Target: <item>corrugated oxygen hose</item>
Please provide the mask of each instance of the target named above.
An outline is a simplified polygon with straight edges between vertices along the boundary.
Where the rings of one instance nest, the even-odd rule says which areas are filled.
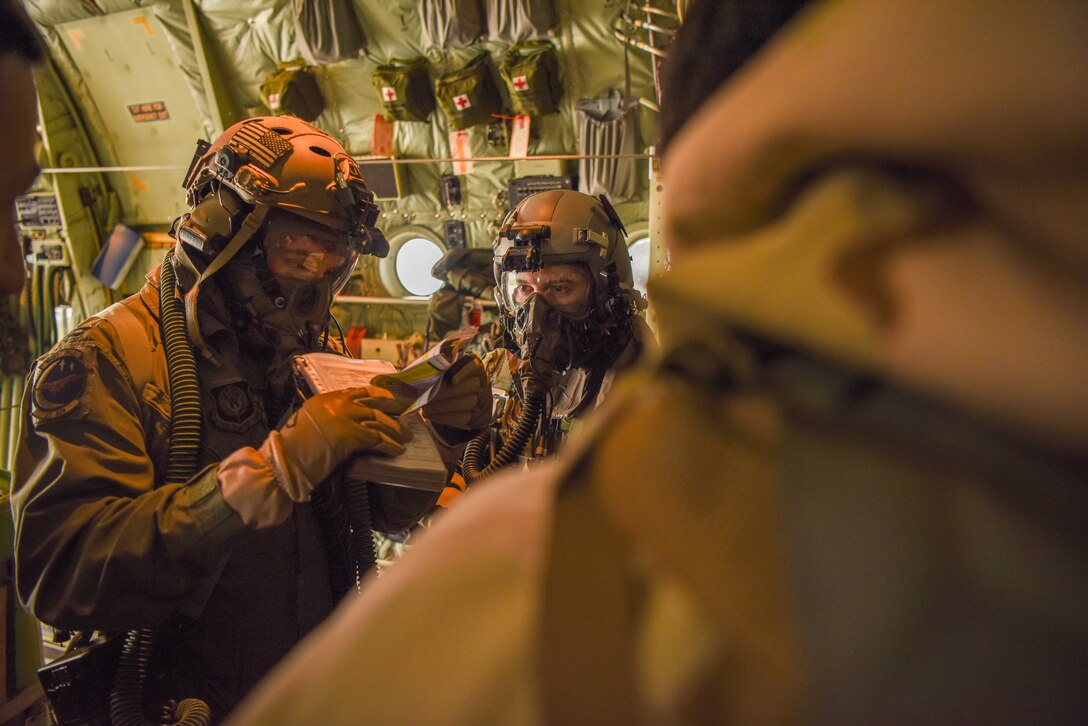
[[[351,561],[350,566],[353,570],[355,589],[360,589],[363,576],[376,565],[376,556],[372,528],[372,517],[369,498],[369,485],[361,482],[352,482],[346,489],[350,528],[350,547]]]
[[[201,398],[195,358],[185,330],[184,312],[176,297],[176,278],[172,262],[173,254],[168,254],[161,265],[160,302],[160,321],[168,366],[171,395],[171,436],[166,483],[184,484],[195,473],[201,437]],[[147,720],[143,712],[143,691],[149,676],[156,635],[154,629],[139,629],[128,633],[114,678],[110,701],[110,715],[113,726],[142,726],[161,723]],[[208,726],[211,722],[211,711],[207,704],[197,699],[184,699],[176,707],[173,722],[179,726]]]
[[[485,464],[490,436],[490,427],[474,438],[466,448],[462,461],[462,472],[467,482],[472,482],[490,474],[496,470],[514,463],[525,446],[536,427],[544,406],[546,397],[544,393],[537,392],[529,394],[514,431],[489,463]]]

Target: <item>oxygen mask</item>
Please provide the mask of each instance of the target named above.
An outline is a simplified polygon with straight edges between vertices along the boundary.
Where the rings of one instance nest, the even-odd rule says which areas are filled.
[[[542,384],[548,385],[554,374],[562,372],[570,366],[575,354],[571,344],[573,328],[589,314],[591,283],[588,272],[583,265],[560,264],[543,267],[534,271],[512,271],[503,273],[500,288],[504,306],[513,312],[513,327],[511,334],[534,374]]]
[[[230,297],[236,298],[235,323],[243,330],[256,334],[277,353],[283,355],[313,348],[328,323],[329,311],[336,293],[343,287],[358,261],[359,253],[350,245],[346,235],[308,220],[281,215],[275,218],[252,255],[245,258],[241,255],[225,268]]]
[[[555,375],[566,369],[570,364],[571,353],[565,333],[562,314],[550,305],[547,300],[533,292],[526,301],[515,310],[513,336],[523,358],[528,361],[533,380],[545,388],[550,388]]]

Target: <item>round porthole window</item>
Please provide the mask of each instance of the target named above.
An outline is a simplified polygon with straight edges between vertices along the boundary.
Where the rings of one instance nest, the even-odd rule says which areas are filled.
[[[432,266],[442,257],[443,251],[435,242],[422,237],[415,237],[406,241],[398,250],[395,260],[395,270],[399,282],[411,295],[422,296],[429,296],[441,286],[442,282],[431,275]]]
[[[649,277],[650,261],[650,238],[645,236],[634,238],[628,247],[631,258],[633,281],[634,286],[645,296],[647,290],[647,282]]]
[[[426,297],[432,295],[443,283],[431,275],[431,269],[444,253],[445,249],[431,230],[418,226],[402,227],[387,235],[390,243],[390,254],[378,262],[378,270],[382,283],[391,295],[398,297],[413,296]]]

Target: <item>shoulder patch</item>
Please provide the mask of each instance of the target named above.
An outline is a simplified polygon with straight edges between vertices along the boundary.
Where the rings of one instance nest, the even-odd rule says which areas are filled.
[[[88,371],[82,356],[72,351],[43,361],[35,377],[33,389],[33,410],[35,415],[41,418],[53,418],[67,413],[76,407],[87,386]]]

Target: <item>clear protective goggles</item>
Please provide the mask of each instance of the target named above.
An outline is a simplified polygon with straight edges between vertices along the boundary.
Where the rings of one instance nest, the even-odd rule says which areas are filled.
[[[359,253],[349,242],[348,235],[314,223],[295,223],[272,228],[265,234],[264,249],[267,263],[271,272],[282,280],[300,283],[327,280],[335,293],[345,285],[359,259]]]
[[[548,303],[551,307],[568,316],[577,317],[585,314],[589,309],[592,283],[586,266],[574,264],[559,264],[543,267],[535,271],[509,271],[503,272],[500,279],[499,292],[506,307],[516,309],[526,302],[533,293]]]

